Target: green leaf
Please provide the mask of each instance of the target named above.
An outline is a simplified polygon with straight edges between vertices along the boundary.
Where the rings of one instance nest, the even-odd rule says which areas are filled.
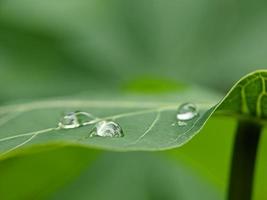
[[[236,114],[241,116],[248,117],[253,120],[258,121],[262,121],[266,120],[267,116],[267,91],[266,87],[267,79],[267,70],[263,70],[253,73],[246,76],[239,82],[233,87],[229,93],[222,102],[219,107],[219,111],[231,114]]]
[[[181,92],[176,95],[154,96],[150,97],[146,96],[128,96],[126,97],[113,95],[113,97],[99,99],[96,95],[92,95],[86,98],[91,100],[74,99],[70,100],[57,100],[34,102],[17,105],[11,105],[0,107],[1,121],[1,136],[0,140],[1,144],[0,149],[3,155],[23,147],[35,145],[43,145],[51,143],[70,145],[121,151],[145,150],[149,151],[162,150],[174,148],[181,146],[187,142],[200,131],[214,111],[218,110],[217,114],[225,114],[251,120],[264,121],[266,117],[266,107],[263,105],[266,100],[266,93],[265,80],[267,76],[267,71],[261,70],[250,74],[239,81],[223,99],[219,102],[219,95],[210,92],[192,88]],[[69,130],[63,130],[56,127],[62,113],[77,110],[88,112],[99,118],[91,125]],[[94,127],[95,123],[104,120],[112,120],[118,123],[122,128],[126,137],[118,138],[111,138],[89,137],[90,133]],[[193,102],[197,107],[198,111],[198,115],[183,126],[176,125],[177,120],[176,117],[178,107],[185,102]]]

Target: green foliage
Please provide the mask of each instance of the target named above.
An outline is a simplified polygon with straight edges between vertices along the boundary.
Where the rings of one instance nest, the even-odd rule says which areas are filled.
[[[223,199],[227,188],[228,172],[235,121],[244,119],[265,125],[266,115],[266,70],[258,71],[245,77],[221,100],[225,91],[244,74],[266,65],[266,5],[264,1],[240,2],[201,0],[175,1],[141,0],[94,0],[90,1],[82,0],[73,1],[51,0],[45,1],[15,0],[0,2],[0,153],[4,153],[0,158],[0,188],[1,198],[9,200],[34,199],[86,199],[115,198],[156,199],[155,195],[160,199],[174,199],[181,198],[185,200],[206,199]],[[76,110],[87,111],[101,118],[112,118],[122,126],[125,134],[124,138],[87,138],[94,125],[71,130],[54,130],[61,116],[66,112]],[[266,138],[264,133],[259,152],[254,199],[266,199]],[[171,125],[175,122],[178,106],[186,102],[194,102],[199,110],[199,116],[182,127]],[[109,186],[115,178],[123,185],[121,196]],[[126,153],[126,151],[155,151],[170,149],[171,150],[155,153]],[[110,171],[93,173],[99,168],[103,171],[110,162]],[[178,148],[196,135],[200,131],[199,135],[182,148]],[[119,170],[120,161],[125,168],[136,166],[132,169]],[[110,184],[103,191],[98,189],[106,182]],[[109,153],[105,151],[124,151],[124,153]],[[129,184],[128,179],[133,180],[135,187]],[[142,185],[143,177],[146,177],[146,183]]]
[[[70,144],[91,148],[126,151],[133,150],[160,150],[169,149],[181,146],[190,140],[197,133],[198,133],[216,109],[218,109],[218,114],[226,112],[229,115],[234,115],[253,120],[264,120],[267,111],[265,110],[264,103],[266,93],[265,82],[266,71],[258,71],[247,76],[237,83],[221,102],[217,103],[215,95],[204,95],[209,93],[198,90],[202,95],[194,100],[194,90],[182,91],[176,94],[178,100],[175,100],[175,95],[163,97],[153,96],[149,98],[136,95],[133,97],[125,97],[121,96],[117,97],[118,100],[99,99],[95,100],[52,100],[48,101],[27,103],[0,107],[1,119],[1,126],[2,138],[0,138],[1,146],[1,150],[4,155],[21,147],[32,145],[43,145],[51,143]],[[61,118],[60,115],[67,111],[75,111],[77,110],[87,112],[97,117],[97,121],[89,126],[68,130],[57,129],[57,124]],[[125,137],[121,138],[111,138],[89,137],[96,123],[104,120],[112,120],[117,122],[122,128],[125,133]],[[191,120],[186,121],[186,125],[181,126],[177,124],[177,120],[176,116],[178,107],[187,101],[196,103],[198,115]],[[249,88],[252,92],[246,92]],[[162,98],[162,102],[158,101]]]
[[[116,88],[123,87],[130,80],[135,80],[144,77],[159,77],[170,80],[176,80],[190,84],[195,83],[222,90],[226,90],[241,76],[266,65],[266,31],[265,24],[266,14],[265,9],[266,3],[261,1],[251,4],[247,1],[241,3],[206,0],[191,0],[185,1],[175,0],[167,2],[156,0],[138,1],[124,0],[79,0],[75,1],[49,0],[42,2],[31,0],[15,0],[11,1],[2,1],[0,8],[0,63],[1,67],[0,80],[1,101],[12,101],[17,98],[24,99],[52,96],[72,95],[77,92],[99,88]],[[242,18],[243,23],[239,23]]]

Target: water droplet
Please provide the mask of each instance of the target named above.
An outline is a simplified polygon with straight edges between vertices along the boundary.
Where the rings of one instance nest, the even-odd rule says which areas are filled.
[[[181,127],[182,126],[186,126],[188,124],[184,121],[177,121],[179,122],[172,123],[171,126],[176,126],[177,125]]]
[[[185,121],[193,120],[192,119],[199,115],[197,108],[194,104],[190,103],[184,103],[186,104],[182,104],[178,109],[177,117],[178,123],[178,125],[186,125],[186,123]]]
[[[91,137],[97,136],[102,137],[123,137],[123,131],[119,124],[116,123],[112,121],[99,121],[95,126],[95,127],[91,133],[90,136]]]
[[[92,119],[97,119],[94,117],[89,113],[77,111],[76,112],[72,112],[68,113],[64,116],[63,116],[58,125],[60,128],[65,129],[72,129],[80,127],[84,125],[89,124]]]
[[[188,124],[186,122],[182,121],[178,121],[178,126],[186,126]]]
[[[65,129],[71,129],[80,127],[80,124],[77,116],[75,112],[70,112],[72,113],[69,113],[64,116],[63,116],[58,125],[60,128]]]

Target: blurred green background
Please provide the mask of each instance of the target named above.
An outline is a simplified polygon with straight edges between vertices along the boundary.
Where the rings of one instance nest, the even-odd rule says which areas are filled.
[[[133,89],[147,92],[156,91],[160,87],[163,91],[178,90],[181,84],[195,84],[225,92],[243,75],[254,70],[266,67],[267,59],[267,2],[263,0],[250,1],[246,0],[133,0],[48,0],[44,1],[28,0],[1,0],[0,5],[0,104],[6,104],[11,102],[61,96],[69,96],[81,93],[92,94],[97,91],[118,91],[128,92]],[[199,199],[224,199],[227,188],[228,171],[235,120],[216,117],[210,121],[200,135],[187,145],[180,149],[158,153],[127,153],[123,154],[103,152],[95,152],[82,149],[64,148],[8,160],[0,164],[0,193],[6,194],[5,199],[180,199],[184,200]],[[264,189],[267,185],[267,175],[266,171],[267,161],[264,157],[267,142],[265,135],[261,144],[256,178],[255,199],[267,199]],[[2,180],[9,180],[8,184]],[[221,125],[223,129],[217,130]]]

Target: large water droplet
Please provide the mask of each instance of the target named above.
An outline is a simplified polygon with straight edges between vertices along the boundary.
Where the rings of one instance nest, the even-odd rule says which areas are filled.
[[[186,121],[192,120],[193,119],[197,116],[199,115],[198,110],[196,106],[197,105],[195,105],[191,103],[184,103],[186,104],[182,104],[178,109],[177,117],[178,123],[178,125],[182,126],[186,125]]]
[[[119,124],[116,123],[112,121],[99,121],[95,126],[95,127],[91,133],[90,137],[98,136],[101,137],[122,137],[124,136],[123,131]]]
[[[94,119],[96,118],[89,113],[77,111],[76,112],[72,112],[68,113],[64,116],[63,116],[58,125],[60,128],[65,129],[72,129],[80,127],[84,125],[89,124],[92,119]]]

